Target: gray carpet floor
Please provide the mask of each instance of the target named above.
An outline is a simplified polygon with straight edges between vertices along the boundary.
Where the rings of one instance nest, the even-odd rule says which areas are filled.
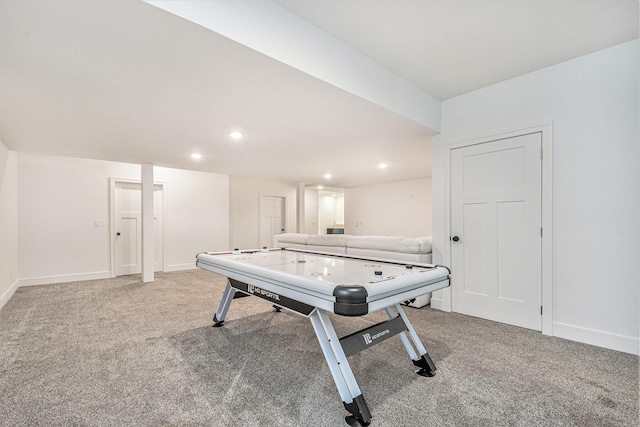
[[[211,328],[211,321],[226,279],[202,270],[157,274],[154,283],[142,284],[138,276],[63,284],[19,288],[0,312],[0,426],[343,426],[346,413],[308,319],[289,313],[273,313],[270,305],[253,297],[234,300],[224,328]],[[638,426],[638,356],[546,336],[536,332],[461,315],[433,310],[406,308],[409,317],[439,370],[434,378],[418,377],[399,339],[394,338],[350,358],[351,366],[373,415],[372,426]],[[331,317],[339,337],[386,318],[383,312],[357,318]]]

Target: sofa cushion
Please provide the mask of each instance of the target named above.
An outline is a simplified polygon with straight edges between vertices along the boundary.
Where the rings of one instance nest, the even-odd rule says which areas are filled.
[[[346,254],[351,256],[372,258],[382,260],[410,263],[419,263],[430,264],[432,261],[432,253],[405,253],[367,249],[353,248],[347,248]]]
[[[432,238],[433,237],[430,236],[426,237],[420,237],[416,239],[419,242],[420,246],[419,253],[423,254],[428,253],[432,253]]]
[[[322,247],[365,249],[367,250],[413,254],[428,254],[432,252],[432,237],[409,238],[401,236],[363,236],[341,235],[313,235],[298,233],[284,233],[275,236],[276,245],[282,247],[286,246],[291,247],[304,248],[308,246],[310,250],[314,250],[323,251]]]
[[[285,233],[274,236],[278,244],[287,243],[292,243],[297,244],[306,245],[307,243],[308,234],[296,233]]]
[[[323,246],[346,247],[347,237],[346,235],[334,234],[336,235],[331,234],[327,235],[309,235],[307,239],[307,245]]]
[[[347,247],[350,248],[367,249],[391,252],[408,253],[414,254],[421,253],[421,243],[416,239],[399,236],[349,236],[347,242]]]
[[[316,245],[307,245],[306,250],[313,252],[323,253],[338,254],[342,255],[347,254],[347,248],[344,246],[336,246]]]

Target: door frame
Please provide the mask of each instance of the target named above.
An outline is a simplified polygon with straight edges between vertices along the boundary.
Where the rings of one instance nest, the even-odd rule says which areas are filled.
[[[137,179],[110,177],[109,182],[109,243],[110,265],[110,277],[116,278],[116,244],[115,240],[116,226],[116,202],[116,186],[120,183],[141,184],[141,180]],[[166,246],[167,238],[167,186],[166,182],[154,181],[154,186],[160,186],[162,193],[162,244],[163,250],[162,271],[167,271],[167,258],[166,254],[167,244]]]
[[[259,206],[258,229],[258,237],[257,235],[258,247],[261,243],[262,229],[262,220],[264,211],[263,208],[263,197],[274,197],[282,199],[282,209],[283,207],[282,216],[282,221],[283,227],[286,233],[287,227],[287,207],[288,203],[287,196],[283,195],[279,195],[267,193],[259,193]]]
[[[445,265],[451,265],[451,243],[449,239],[451,235],[451,156],[454,149],[536,133],[540,133],[542,141],[542,171],[541,175],[542,183],[541,191],[542,227],[541,257],[542,319],[542,333],[546,335],[552,335],[554,305],[553,307],[553,224],[552,191],[553,187],[552,174],[552,121],[528,127],[470,138],[448,144],[444,147],[445,197],[445,229],[446,237],[444,243],[443,257]],[[452,308],[452,295],[451,288],[446,288],[442,294],[441,309],[451,312]]]

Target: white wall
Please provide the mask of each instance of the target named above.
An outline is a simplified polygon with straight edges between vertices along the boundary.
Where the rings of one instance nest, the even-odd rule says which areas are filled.
[[[260,236],[259,232],[260,218],[260,195],[271,196],[282,196],[286,198],[286,211],[285,226],[286,232],[296,232],[296,205],[297,189],[295,184],[286,182],[231,176],[229,182],[230,233],[230,248],[253,249],[260,247]]]
[[[335,207],[336,211],[335,218],[336,224],[340,224],[344,225],[344,194],[341,194],[335,197]]]
[[[17,153],[10,151],[0,140],[0,308],[6,303],[18,286],[18,238],[17,229],[18,213],[17,190]]]
[[[319,209],[318,198],[318,189],[305,189],[305,229],[304,233],[309,234],[318,234]]]
[[[384,235],[414,237],[430,236],[432,231],[432,186],[430,178],[419,179],[395,182],[345,189],[345,233],[355,235]]]
[[[553,260],[553,335],[638,354],[639,320],[639,99],[638,40],[630,42],[547,68],[445,101],[442,105],[442,133],[434,138],[433,164],[434,208],[434,262],[443,262],[446,234],[444,212],[444,146],[464,140],[552,121],[553,135]]]
[[[229,211],[229,179],[228,175],[167,168],[154,167],[154,180],[167,183],[168,192],[167,233],[167,246],[165,253],[168,258],[167,265],[169,271],[183,269],[195,268],[195,258],[198,253],[205,251],[220,251],[229,249],[229,230],[230,226]]]
[[[110,277],[109,177],[140,180],[140,165],[93,160],[18,153],[18,231],[19,275],[21,285],[62,282]],[[228,176],[163,168],[155,168],[155,180],[167,182],[167,195],[165,263],[168,271],[195,267],[195,257],[198,252],[228,247]],[[94,220],[100,220],[101,227],[94,227]]]

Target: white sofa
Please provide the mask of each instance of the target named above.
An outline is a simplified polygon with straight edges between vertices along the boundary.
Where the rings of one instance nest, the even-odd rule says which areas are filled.
[[[431,237],[410,238],[399,236],[355,236],[342,234],[328,235],[313,235],[297,233],[287,233],[274,236],[274,247],[282,247],[303,249],[312,251],[333,253],[376,258],[402,262],[431,263],[432,259],[432,250]]]
[[[397,261],[405,263],[423,263],[430,264],[432,260],[432,250],[431,237],[410,238],[399,236],[356,236],[340,234],[328,235],[313,235],[298,233],[286,233],[274,236],[274,246],[283,248],[300,249],[318,252],[331,253],[378,259],[383,260]],[[430,303],[431,294],[429,293],[415,299],[416,300],[407,305],[419,308]]]

